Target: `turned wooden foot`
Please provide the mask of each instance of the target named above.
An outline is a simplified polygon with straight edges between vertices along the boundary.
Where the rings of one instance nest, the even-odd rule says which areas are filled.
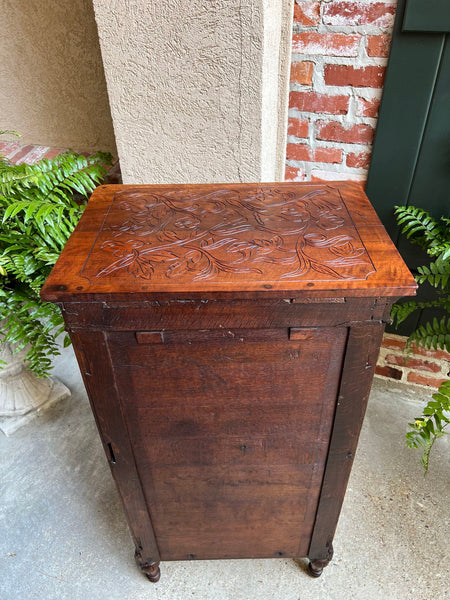
[[[141,569],[146,576],[151,582],[155,582],[159,581],[161,573],[160,572],[159,563],[152,563],[154,564],[141,566]]]
[[[138,565],[141,570],[146,576],[150,581],[156,583],[160,578],[161,573],[159,566],[160,562],[153,562],[151,563],[143,561],[140,554],[137,550],[135,553],[135,559]]]
[[[327,550],[327,554],[326,558],[322,559],[314,559],[310,558],[310,562],[309,562],[307,570],[309,575],[316,578],[322,574],[324,568],[328,565],[331,560],[333,556],[333,548],[331,544]]]

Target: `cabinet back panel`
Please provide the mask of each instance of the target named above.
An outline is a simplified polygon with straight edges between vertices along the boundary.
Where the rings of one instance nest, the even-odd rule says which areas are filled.
[[[153,332],[120,332],[107,334],[119,394],[145,496],[148,504],[162,560],[209,558],[300,556],[307,554],[319,496],[336,402],[338,382],[347,336],[347,328],[325,328],[305,330],[304,339],[289,340],[289,330],[273,330],[252,336],[237,335],[232,339],[220,339],[221,332],[205,332],[204,337],[193,340],[165,333],[161,336]]]

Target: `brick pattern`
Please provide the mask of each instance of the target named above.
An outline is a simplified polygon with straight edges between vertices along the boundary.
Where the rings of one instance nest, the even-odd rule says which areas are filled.
[[[285,179],[297,181],[306,180],[333,180],[346,179],[364,181],[367,176],[390,43],[396,5],[395,1],[358,0],[354,1],[332,0],[296,0],[294,9],[288,138]]]
[[[23,164],[21,163],[32,164],[43,159],[51,159],[68,150],[63,148],[54,148],[45,146],[33,145],[29,145],[23,146],[19,143],[15,141],[0,141],[0,155],[5,157],[13,164]],[[122,183],[120,164],[117,160],[109,170],[105,179],[105,183],[110,184],[118,184]],[[86,156],[90,155],[82,153]]]
[[[20,164],[24,163],[28,164],[32,164],[42,159],[50,159],[54,158],[59,154],[65,151],[65,149],[59,148],[51,148],[46,146],[30,145],[22,146],[19,142],[13,141],[6,142],[4,141],[0,141],[0,154],[4,156],[14,164]]]
[[[450,378],[450,353],[441,350],[435,351],[413,346],[411,352],[405,352],[406,337],[390,334],[385,334],[376,368],[376,375],[406,383],[436,388],[444,381]]]

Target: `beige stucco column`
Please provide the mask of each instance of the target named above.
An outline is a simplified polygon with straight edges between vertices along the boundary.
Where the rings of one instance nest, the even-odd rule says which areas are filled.
[[[229,182],[282,180],[284,162],[293,0],[93,0],[118,151],[125,183]]]

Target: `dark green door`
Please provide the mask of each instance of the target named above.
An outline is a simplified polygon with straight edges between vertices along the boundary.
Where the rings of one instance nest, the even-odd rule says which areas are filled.
[[[389,233],[412,270],[428,261],[422,251],[399,236],[393,210],[394,205],[411,205],[424,208],[435,217],[449,216],[450,198],[450,0],[398,0],[397,14],[376,135],[366,191]],[[407,326],[411,330],[417,325],[418,321],[411,319]],[[429,318],[430,314],[419,316],[419,321]]]

